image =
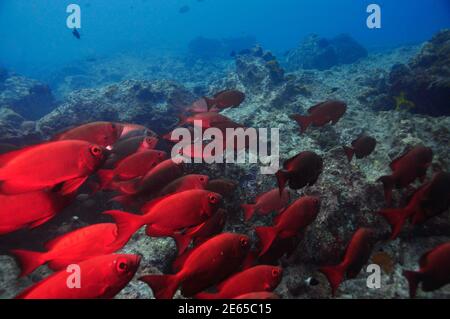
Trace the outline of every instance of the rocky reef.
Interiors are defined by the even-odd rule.
[[[383,109],[405,109],[414,113],[426,114],[434,116],[450,116],[450,104],[449,106],[450,95],[450,30],[443,30],[434,36],[429,42],[425,44],[420,52],[408,62],[395,64],[391,69],[389,74],[378,85],[373,102],[373,107],[378,110]]]
[[[378,111],[372,104],[373,88],[381,85],[397,65],[415,61],[407,67],[419,71],[413,65],[425,67],[426,56],[438,53],[446,43],[439,33],[415,59],[418,47],[403,48],[370,55],[347,38],[324,40],[317,37],[310,38],[310,48],[335,56],[333,64],[322,64],[323,57],[308,61],[293,53],[290,59],[290,73],[286,73],[272,53],[256,47],[237,54],[234,66],[227,69],[227,73],[219,76],[212,71],[194,86],[165,80],[127,80],[97,88],[85,89],[72,92],[61,105],[37,121],[35,127],[12,110],[4,109],[0,114],[1,127],[0,140],[13,142],[15,134],[21,137],[26,131],[21,126],[31,127],[29,133],[44,138],[66,127],[90,121],[105,120],[139,123],[161,133],[174,127],[179,112],[197,98],[228,88],[236,88],[246,93],[246,101],[237,108],[227,109],[223,114],[250,128],[280,128],[280,156],[283,161],[305,150],[312,150],[323,157],[324,169],[316,184],[297,191],[291,191],[292,199],[304,195],[315,195],[321,198],[320,212],[316,220],[307,230],[292,256],[280,259],[284,272],[283,280],[275,292],[284,298],[330,298],[330,289],[326,278],[317,271],[318,267],[339,262],[351,236],[358,227],[373,227],[378,241],[373,252],[371,262],[382,264],[382,281],[380,289],[368,289],[366,283],[367,275],[363,269],[358,278],[344,282],[337,293],[337,298],[408,298],[407,280],[401,275],[403,269],[417,269],[419,256],[440,243],[450,241],[450,219],[448,211],[423,225],[406,231],[396,241],[387,241],[391,227],[376,212],[384,207],[383,186],[377,179],[389,172],[389,163],[408,147],[419,144],[430,146],[434,151],[433,168],[429,170],[428,179],[437,168],[449,171],[450,116],[435,117],[386,107]],[[257,195],[276,187],[276,178],[272,175],[261,175],[257,164],[192,164],[189,171],[208,174],[212,178],[222,177],[236,181],[239,185],[235,193],[224,201],[229,215],[225,230],[248,234],[256,244],[254,227],[271,224],[273,216],[256,216],[249,222],[243,222],[240,204],[252,202]],[[110,221],[100,212],[119,207],[110,202],[110,194],[101,192],[88,200],[78,200],[53,220],[37,229],[4,237],[0,243],[0,251],[5,252],[12,247],[39,249],[41,243],[60,234],[92,223]],[[142,231],[135,234],[123,251],[144,254],[138,274],[167,272],[176,253],[173,240],[149,238]],[[348,104],[347,114],[335,125],[309,129],[301,136],[295,122],[288,117],[293,113],[304,114],[309,107],[325,99],[340,99]],[[17,280],[18,268],[11,256],[2,255],[0,259],[0,298],[9,298],[30,284],[39,281],[50,271],[44,265],[33,275]],[[349,163],[342,149],[362,132],[377,138],[377,148],[369,157]],[[143,283],[132,281],[117,298],[152,298],[151,290]],[[450,298],[449,286],[430,293],[419,292],[419,298]],[[394,192],[395,206],[403,206],[413,189]],[[318,285],[311,285],[307,278],[317,279]],[[351,57],[344,51],[357,49]],[[434,63],[437,59],[431,59],[427,68]],[[448,80],[448,72],[440,78]]]
[[[289,52],[286,57],[286,66],[290,71],[302,68],[305,69],[310,69],[325,70],[337,65],[344,64],[350,64],[355,62],[361,58],[367,57],[368,54],[366,49],[348,35],[342,34],[330,39],[321,37],[315,34],[311,34],[300,43],[299,47]]]

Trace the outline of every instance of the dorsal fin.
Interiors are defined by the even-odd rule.
[[[326,103],[326,100],[325,102],[321,102],[317,104],[310,107],[307,111],[309,114],[311,113],[319,107]]]

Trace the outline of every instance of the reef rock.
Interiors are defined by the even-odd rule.
[[[289,52],[286,58],[287,66],[289,70],[304,69],[311,69],[326,70],[336,65],[345,64],[350,64],[355,62],[359,59],[368,56],[367,50],[352,38],[349,35],[343,34],[330,39],[322,38],[315,34],[312,34],[303,40],[299,47]]]

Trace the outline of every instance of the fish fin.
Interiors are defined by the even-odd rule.
[[[179,281],[177,275],[147,275],[139,278],[139,280],[148,284],[152,290],[154,295],[156,299],[172,299],[179,285]]]
[[[192,238],[188,235],[178,233],[174,233],[171,237],[175,240],[178,252],[178,256],[182,255],[188,248],[192,240]]]
[[[343,149],[347,157],[349,162],[351,162],[353,158],[354,154],[354,149],[350,147],[344,146],[343,145]]]
[[[181,255],[176,257],[172,264],[172,271],[176,273],[180,271],[182,268],[184,264],[187,259],[191,254],[193,250],[193,249],[187,251]]]
[[[275,175],[276,175],[279,191],[281,197],[284,190],[289,177],[289,173],[287,171],[283,170],[279,170]]]
[[[391,175],[387,175],[379,178],[378,181],[380,181],[383,183],[384,189],[384,193],[386,202],[388,206],[391,204],[392,200],[392,193],[394,186],[394,179]]]
[[[28,225],[28,228],[31,229],[35,228],[44,224],[50,220],[56,215],[53,214],[49,216],[47,216],[45,217],[40,219],[33,222]]]
[[[340,264],[336,266],[329,266],[320,268],[319,271],[323,273],[327,278],[331,287],[332,296],[334,297],[338,288],[344,279],[346,268],[343,264]]]
[[[131,237],[139,228],[143,226],[145,222],[142,216],[121,211],[117,210],[111,210],[103,213],[103,214],[111,216],[114,220],[117,226],[117,234],[116,238],[112,244],[109,245],[114,245],[118,242],[127,242]]]
[[[307,111],[309,113],[313,112],[315,109],[328,102],[324,101],[326,102],[321,102],[317,104],[310,107]]]
[[[60,194],[63,195],[68,195],[73,193],[78,190],[79,187],[87,180],[88,176],[84,176],[84,177],[75,178],[71,180],[64,182],[61,189],[59,191]]]
[[[207,97],[203,97],[207,105],[207,107],[208,113],[212,107],[213,108],[216,104],[216,100],[215,99],[211,99]],[[219,92],[218,94],[220,94]]]
[[[252,217],[254,214],[256,210],[256,205],[252,204],[242,204],[241,206],[244,211],[244,219],[245,221],[249,221]]]
[[[260,240],[261,244],[262,247],[260,252],[259,255],[260,256],[264,255],[269,249],[276,238],[278,233],[277,229],[273,227],[257,227],[256,226],[255,231],[257,235]]]
[[[418,285],[421,280],[421,276],[420,272],[410,271],[403,271],[403,276],[407,279],[409,286],[409,288],[410,298],[414,298],[416,295]]]
[[[310,119],[308,116],[304,116],[296,114],[292,115],[291,114],[290,118],[296,121],[300,127],[300,132],[303,133],[305,132],[308,127],[311,123]]]
[[[399,235],[408,215],[408,213],[405,208],[400,208],[396,209],[386,209],[379,212],[387,221],[391,226],[391,230],[392,230],[390,239],[395,240],[398,236]]]
[[[133,204],[134,200],[134,196],[132,195],[119,195],[114,197],[110,200],[119,203],[124,206],[127,207],[131,206]]]
[[[36,269],[47,262],[45,253],[25,250],[16,249],[10,251],[19,264],[21,269],[21,272],[18,278],[26,276],[32,273]]]
[[[100,189],[104,189],[108,187],[112,180],[114,176],[114,170],[110,169],[101,169],[97,171],[97,175],[99,179]]]

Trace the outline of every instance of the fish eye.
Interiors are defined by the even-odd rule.
[[[216,195],[212,194],[209,194],[208,197],[209,202],[213,204],[215,204],[219,201]]]
[[[240,245],[243,247],[247,247],[249,242],[248,243],[248,239],[244,237],[241,237],[240,240]]]
[[[128,264],[126,260],[124,259],[119,259],[116,264],[116,268],[119,273],[128,271]]]
[[[92,154],[92,155],[97,156],[101,154],[102,152],[100,148],[101,147],[96,146],[92,146],[90,150]]]
[[[274,268],[273,270],[272,268],[272,276],[276,278],[277,277],[280,275],[280,270],[278,268]]]
[[[200,181],[203,182],[205,180],[204,177],[200,177]]]

